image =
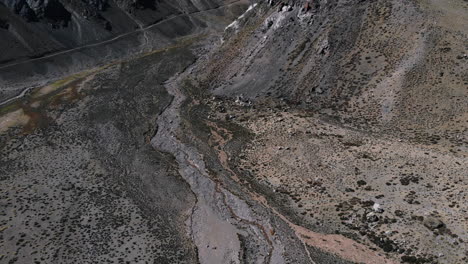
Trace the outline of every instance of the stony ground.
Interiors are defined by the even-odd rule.
[[[335,0],[317,1],[311,6],[298,1],[261,1],[243,9],[245,13],[231,24],[215,15],[202,13],[196,19],[205,19],[222,31],[193,31],[186,37],[173,39],[162,48],[137,54],[132,59],[118,60],[46,83],[40,82],[0,106],[0,171],[2,212],[0,216],[0,261],[7,263],[411,263],[467,263],[468,115],[466,65],[466,2],[460,0],[368,1]]]
[[[381,250],[403,261],[427,263],[462,263],[466,260],[467,220],[466,216],[467,182],[466,171],[468,160],[465,155],[460,155],[428,145],[415,143],[388,135],[376,134],[349,128],[343,124],[320,114],[292,109],[286,105],[267,105],[244,106],[220,100],[213,108],[218,114],[213,116],[222,119],[227,115],[234,117],[235,122],[253,133],[253,139],[233,160],[233,166],[247,175],[245,179],[251,183],[254,190],[268,189],[270,203],[280,208],[296,222],[305,227],[327,233],[344,235],[377,250]],[[218,113],[219,106],[223,106],[227,113]]]
[[[160,83],[176,72],[190,64],[195,57],[187,48],[182,47],[172,50],[156,52],[133,61],[120,63],[92,71],[77,79],[54,89],[47,87],[34,93],[29,99],[11,107],[17,109],[1,118],[6,120],[12,113],[21,112],[28,121],[23,126],[16,124],[0,136],[1,148],[2,214],[0,218],[2,229],[2,263],[93,263],[97,262],[124,263],[144,263],[148,262],[171,263],[192,263],[196,258],[196,251],[185,233],[184,223],[196,198],[192,195],[188,186],[177,174],[177,166],[171,157],[154,150],[148,143],[155,130],[154,126],[157,115],[171,102],[171,97]]]
[[[465,263],[467,259],[467,212],[466,201],[468,146],[466,58],[466,30],[462,25],[467,19],[460,14],[468,8],[464,1],[397,1],[352,3],[348,1],[319,2],[307,11],[300,1],[270,8],[260,4],[227,31],[224,44],[213,56],[196,81],[216,95],[203,103],[209,106],[208,118],[224,124],[233,123],[246,130],[240,137],[247,139],[248,144],[224,156],[239,179],[255,193],[265,196],[269,205],[296,224],[311,230],[351,238],[398,262],[417,263]],[[328,245],[318,238],[305,241],[330,252],[346,243]],[[360,259],[337,250],[333,253],[356,262],[377,263],[367,259]],[[235,136],[225,136],[224,151],[229,152],[229,144],[239,144],[240,139]],[[240,128],[224,125],[228,135]]]

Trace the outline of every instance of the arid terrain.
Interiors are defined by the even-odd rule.
[[[0,57],[0,226],[0,263],[315,263],[364,263],[368,264],[413,263],[463,264],[468,262],[468,15],[468,1],[460,0],[357,1],[353,0],[243,0],[171,1],[135,0],[27,1],[5,0],[0,1],[0,34],[5,40]]]

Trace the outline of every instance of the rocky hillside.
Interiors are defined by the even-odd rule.
[[[465,18],[462,10],[466,11],[466,1],[445,2],[434,0],[406,1],[361,1],[329,0],[325,1],[287,1],[270,1],[271,5],[262,4],[248,15],[226,30],[226,42],[215,57],[206,78],[215,94],[242,95],[246,98],[253,99],[267,96],[282,99],[305,108],[331,112],[342,120],[360,126],[370,125],[390,129],[422,126],[429,128],[451,124],[468,110],[467,101],[462,99],[466,96],[466,75],[467,67]]]
[[[161,0],[61,0],[1,0],[0,5],[0,16],[2,20],[2,27],[0,34],[3,40],[1,47],[3,51],[0,56],[0,63],[2,63],[27,57],[35,57],[57,51],[76,47],[109,39],[161,21],[169,17],[197,12],[203,10],[212,9],[228,2],[221,0],[198,1],[182,0],[173,1]]]
[[[3,40],[0,44],[0,49],[4,52],[0,53],[0,85],[6,88],[0,90],[0,99],[10,98],[19,94],[26,88],[33,86],[40,82],[46,82],[116,60],[132,57],[138,54],[165,47],[174,42],[176,38],[202,33],[208,34],[221,29],[242,13],[248,2],[243,0],[219,0],[197,1],[188,0],[168,1],[126,1],[122,0],[84,1],[67,0],[35,1],[2,1],[0,3],[0,36]]]
[[[467,2],[463,0],[269,0],[255,1],[83,0],[5,1],[0,6],[0,32],[5,38],[0,69],[0,193],[5,210],[0,216],[1,262],[14,263],[264,263],[371,264],[416,263],[467,264],[468,156]]]
[[[226,28],[223,43],[195,74],[194,84],[215,97],[215,102],[207,100],[211,112],[207,115],[246,128],[254,137],[240,152],[231,152],[232,164],[242,181],[248,181],[256,192],[263,193],[276,208],[296,224],[328,233],[339,233],[381,250],[396,261],[407,263],[466,263],[466,201],[468,142],[467,57],[466,1],[363,1],[329,0],[325,1],[264,1]],[[323,248],[328,246],[315,242],[320,239],[310,235],[307,243]],[[359,262],[368,262],[349,255],[345,258]],[[347,253],[334,252],[342,256]]]

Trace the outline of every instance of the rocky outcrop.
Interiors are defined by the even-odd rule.
[[[43,1],[33,0],[6,0],[5,2],[6,6],[10,8],[14,13],[19,15],[27,21],[30,22],[35,22],[39,21],[44,20],[51,24],[53,27],[67,26],[71,19],[71,13],[64,7],[62,3],[57,0],[47,0]]]

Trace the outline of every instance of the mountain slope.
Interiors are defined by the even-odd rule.
[[[29,87],[81,71],[116,60],[132,57],[138,54],[165,47],[174,43],[175,39],[189,35],[203,33],[210,34],[241,14],[247,2],[242,0],[204,1],[142,1],[104,1],[102,6],[82,1],[60,1],[54,0],[34,2],[38,7],[36,18],[31,20],[15,10],[14,5],[20,3],[26,5],[28,1],[4,1],[5,5],[0,3],[0,13],[3,25],[0,29],[0,36],[5,39],[0,45],[3,50],[0,65],[0,84],[3,88],[0,92],[0,99],[4,100],[21,94],[25,87]],[[65,23],[48,18],[44,10],[48,3],[56,3],[62,5],[65,11],[71,14],[70,21]]]
[[[423,263],[462,263],[466,261],[466,207],[463,202],[467,199],[465,188],[468,184],[466,176],[468,141],[467,61],[466,48],[467,32],[465,25],[467,4],[463,1],[340,1],[291,1],[287,3],[274,1],[260,3],[243,17],[226,29],[223,43],[195,73],[192,85],[209,94],[215,95],[215,102],[209,99],[201,102],[210,106],[207,116],[243,127],[253,135],[250,141],[243,136],[231,139],[232,143],[245,140],[249,143],[229,154],[231,167],[242,181],[248,181],[253,189],[266,197],[271,205],[298,225],[327,233],[339,233],[380,250],[397,261]],[[310,245],[329,250],[341,256],[345,254],[317,241],[319,237],[310,239]],[[371,263],[348,255],[347,260]],[[224,125],[224,129],[233,134],[232,127]]]
[[[0,181],[5,213],[0,215],[3,261],[25,263],[37,261],[67,263],[85,262],[212,263],[466,263],[468,133],[466,0],[377,1],[373,0],[163,1],[8,1],[0,10],[12,18],[0,20],[0,31],[16,41],[28,34],[13,35],[8,21],[16,20],[46,42],[55,39],[62,49],[37,58],[16,58],[0,67]],[[125,26],[139,27],[117,36],[107,29],[102,16],[116,28],[120,25],[109,13],[126,15]],[[104,38],[97,40],[89,33],[89,42],[66,30],[77,30],[78,26],[89,27]],[[73,15],[48,17],[44,9],[50,2],[52,7],[59,3]],[[25,45],[10,46],[19,54],[25,54]],[[30,51],[40,50],[27,38],[21,42],[32,43]],[[22,3],[19,12],[10,3]]]
[[[0,6],[4,23],[9,25],[0,32],[0,36],[13,39],[6,43],[11,50],[6,49],[2,54],[0,62],[15,60],[25,57],[34,57],[52,52],[76,47],[105,40],[158,22],[169,17],[183,14],[187,14],[218,7],[229,2],[213,0],[201,2],[185,0],[173,1],[133,1],[117,0],[80,1],[60,0],[36,1],[3,0]],[[13,52],[19,48],[23,52]]]

